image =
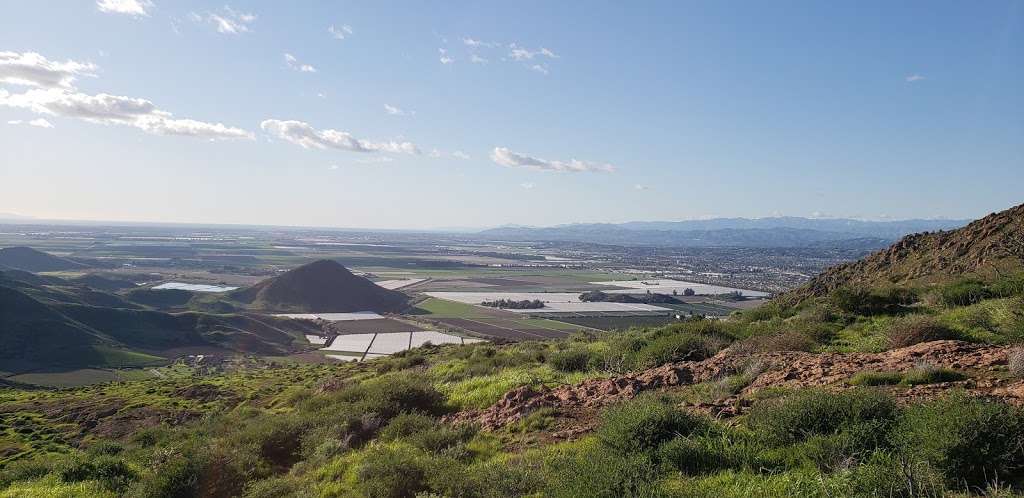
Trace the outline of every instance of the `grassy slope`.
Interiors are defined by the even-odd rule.
[[[768,390],[743,399],[754,407],[727,425],[678,408],[680,400],[713,401],[735,394],[752,380],[745,372],[608,408],[598,420],[559,420],[559,414],[541,410],[514,425],[489,434],[438,423],[444,413],[488,406],[514,387],[564,384],[609,374],[608,365],[623,370],[639,370],[738,341],[769,350],[776,338],[799,336],[807,349],[860,349],[848,339],[855,331],[887,348],[889,334],[922,321],[938,323],[967,339],[1001,343],[1016,341],[1024,329],[1021,296],[993,296],[968,305],[942,304],[942,288],[918,292],[913,304],[855,311],[844,308],[866,304],[825,297],[792,310],[772,305],[720,322],[696,321],[664,328],[644,329],[548,342],[432,348],[356,365],[291,365],[286,368],[251,368],[203,377],[171,370],[162,378],[59,391],[0,390],[0,453],[6,461],[25,461],[0,472],[0,492],[11,481],[7,492],[55,492],[76,484],[91,492],[166,493],[170,484],[201,486],[210,495],[289,495],[300,491],[329,496],[409,496],[423,491],[445,496],[718,496],[908,496],[905,476],[892,471],[903,461],[914,475],[917,496],[964,492],[964,481],[980,490],[988,486],[984,476],[999,475],[1004,487],[1024,484],[1024,456],[1012,449],[1024,441],[1024,414],[1015,408],[955,396],[902,409],[878,388],[856,387],[842,395]],[[553,430],[596,423],[597,431],[572,442],[554,442]],[[127,468],[121,482],[90,468],[113,461]],[[442,313],[467,313],[462,306],[426,301],[426,309]],[[931,382],[926,376],[906,374],[890,389],[907,390],[910,383]],[[98,421],[85,440],[77,439],[83,428],[71,419]],[[114,406],[115,414],[66,418],[65,413],[89,413]],[[112,420],[130,420],[127,435],[114,430]],[[156,429],[143,420],[169,421],[176,429]],[[61,469],[84,465],[86,469],[66,480]],[[50,452],[69,455],[35,460]],[[398,417],[408,410],[424,415]],[[21,469],[35,464],[35,474]]]

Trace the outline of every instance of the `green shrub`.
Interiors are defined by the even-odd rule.
[[[509,458],[497,458],[463,467],[451,467],[441,470],[447,474],[434,480],[439,481],[435,486],[442,496],[458,498],[503,498],[517,496],[532,496],[543,487],[545,479],[542,462],[534,458],[516,456]]]
[[[948,495],[941,475],[924,462],[906,460],[886,451],[875,451],[867,461],[853,468],[849,475],[851,491],[854,496],[901,498],[928,497],[939,497]]]
[[[546,462],[545,469],[546,476],[543,496],[554,498],[577,498],[581,497],[612,498],[626,497],[641,498],[660,496],[658,485],[659,472],[648,456],[642,453],[622,454],[608,451],[600,447],[585,447],[559,450]]]
[[[991,296],[984,283],[977,280],[968,279],[964,279],[943,286],[939,291],[940,301],[947,307],[966,306],[974,304]]]
[[[44,476],[50,473],[54,466],[52,459],[46,458],[36,458],[27,460],[18,460],[7,464],[0,469],[0,490],[14,482],[33,480]]]
[[[833,291],[829,296],[830,303],[837,309],[846,313],[858,315],[871,315],[899,313],[905,311],[905,306],[910,305],[918,299],[915,290],[895,287],[881,290],[876,290],[863,287],[843,287]]]
[[[769,441],[776,444],[789,444],[802,441],[814,435],[834,434],[864,423],[882,438],[896,417],[899,411],[893,399],[881,391],[864,388],[838,392],[831,392],[815,389],[800,391],[784,397],[762,401],[753,407],[747,419],[747,425],[764,436]]]
[[[920,343],[940,340],[957,339],[961,338],[959,333],[930,316],[914,315],[894,319],[887,332],[887,336],[889,347],[898,348],[905,347]]]
[[[120,458],[104,455],[92,458],[82,455],[78,455],[66,459],[57,465],[56,473],[62,481],[70,483],[85,481],[98,481],[104,488],[116,492],[123,492],[137,477],[137,473]]]
[[[899,384],[903,379],[903,374],[896,372],[861,372],[854,375],[848,382],[852,386],[878,386]]]
[[[660,446],[657,453],[658,461],[685,474],[692,475],[710,474],[728,469],[738,470],[747,469],[756,471],[771,470],[782,470],[782,463],[752,436],[741,434],[729,429],[709,430],[709,431],[673,439]]]
[[[379,438],[383,441],[390,441],[401,440],[417,448],[431,452],[440,452],[460,445],[471,439],[476,432],[474,428],[466,425],[454,426],[439,423],[434,419],[427,416],[416,414],[401,414],[393,419],[381,432]]]
[[[1014,275],[1000,277],[989,286],[990,293],[996,297],[1008,297],[1024,295],[1024,273]]]
[[[364,496],[371,498],[410,498],[429,489],[427,481],[432,467],[428,457],[419,450],[406,446],[375,446],[366,450],[356,469],[356,489]]]
[[[620,453],[643,452],[654,449],[662,443],[681,435],[688,435],[709,425],[709,421],[703,417],[682,411],[662,401],[649,396],[645,396],[634,400],[610,407],[602,415],[602,422],[597,433],[599,440]]]
[[[901,383],[910,386],[959,381],[968,378],[965,374],[950,369],[931,366],[925,366],[910,370],[904,375]]]
[[[901,419],[894,438],[905,459],[921,460],[942,471],[952,487],[959,488],[966,486],[983,488],[991,481],[1013,482],[1024,475],[1024,417],[1021,410],[1001,402],[977,399],[961,392],[923,404],[910,407]]]
[[[558,351],[551,354],[548,360],[552,367],[560,371],[567,372],[584,371],[590,369],[594,359],[589,351],[584,347],[573,347],[562,351]]]
[[[424,376],[405,372],[397,372],[364,381],[359,384],[339,391],[336,395],[338,400],[353,403],[357,409],[367,413],[373,413],[385,419],[389,419],[402,412],[420,412],[430,414],[438,414],[444,411],[444,396],[434,388],[429,379]]]
[[[182,452],[175,452],[139,480],[129,489],[128,496],[135,498],[189,498],[197,495],[202,477],[208,461],[203,453],[190,450]]]
[[[311,488],[311,483],[305,482],[300,479],[290,476],[283,476],[255,481],[249,484],[246,488],[244,494],[244,498],[311,498],[316,496]]]

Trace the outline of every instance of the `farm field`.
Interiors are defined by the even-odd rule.
[[[712,303],[700,302],[676,304],[672,303],[668,304],[661,304],[661,306],[685,313],[707,316],[726,316],[737,310],[737,308]]]
[[[420,331],[424,327],[389,318],[383,318],[372,320],[357,320],[333,322],[329,325],[332,331],[339,334],[391,333]]]
[[[627,329],[633,327],[657,327],[669,324],[678,321],[670,316],[560,316],[551,320],[556,321],[563,322],[569,325],[591,328],[606,331]]]
[[[459,330],[487,338],[514,341],[564,337],[580,329],[580,327],[561,322],[539,318],[526,318],[514,313],[431,297],[417,305],[420,312],[415,318],[425,320],[441,328]]]
[[[607,293],[628,294],[636,293],[637,291],[667,294],[677,294],[682,295],[686,289],[692,289],[697,295],[712,295],[739,292],[748,297],[764,297],[768,295],[764,292],[737,288],[697,283],[671,279],[646,279],[642,280],[629,280],[595,281],[589,283],[606,287],[611,286],[625,288],[621,289],[606,290]]]

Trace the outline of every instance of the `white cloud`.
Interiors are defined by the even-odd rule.
[[[192,12],[191,17],[197,22],[201,22],[205,21],[213,24],[218,32],[225,34],[236,34],[245,33],[250,31],[249,25],[255,21],[257,16],[253,14],[240,12],[236,11],[229,6],[225,6],[220,12],[209,12],[204,16]]]
[[[88,62],[78,62],[70,60],[62,62],[49,60],[45,57],[35,52],[18,53],[14,52],[0,52],[0,83],[49,88],[61,87],[70,88],[78,76],[93,76],[92,72],[98,68],[93,64]]]
[[[53,124],[47,120],[42,118],[39,118],[28,121],[18,120],[7,121],[9,125],[24,125],[42,128],[54,128]]]
[[[410,142],[389,141],[385,142],[373,142],[355,138],[350,133],[332,129],[318,130],[307,123],[293,120],[281,120],[269,119],[261,122],[261,129],[274,136],[305,148],[327,149],[327,148],[357,152],[382,152],[416,154],[421,153],[417,146]]]
[[[254,138],[250,132],[218,123],[211,123],[188,119],[174,119],[171,113],[160,110],[151,102],[145,99],[105,94],[90,95],[58,88],[30,90],[22,94],[12,94],[0,89],[0,105],[16,108],[26,109],[39,114],[76,118],[99,124],[115,124],[132,126],[153,134],[190,136],[211,139],[221,139]]]
[[[520,186],[521,187],[528,190],[531,189],[532,189],[536,186],[535,185],[534,183],[527,182],[523,182],[525,183],[521,183]]]
[[[472,37],[463,37],[462,40],[463,44],[469,47],[476,48],[486,47],[487,48],[491,48],[499,46],[499,44],[495,42],[487,42],[471,38]]]
[[[649,190],[649,187],[645,185],[639,184],[634,185],[634,187],[635,190]]]
[[[545,75],[549,74],[549,72],[546,65],[542,64],[535,64],[531,66],[530,65],[530,69],[536,72],[538,72]]]
[[[415,111],[408,111],[388,104],[384,104],[384,108],[386,113],[390,115],[397,116],[415,116]]]
[[[445,65],[453,63],[454,59],[449,56],[446,49],[442,48],[439,48],[439,61]]]
[[[558,161],[536,158],[511,151],[507,148],[497,147],[492,150],[491,158],[497,164],[509,167],[519,167],[544,171],[581,172],[615,172],[615,167],[609,164],[584,161],[574,159],[567,161]]]
[[[435,148],[434,149],[433,148],[429,154],[430,158],[439,158],[442,156],[442,152]]]
[[[333,164],[328,167],[329,170],[338,170],[339,168],[340,167],[336,164]]]
[[[343,40],[349,36],[353,34],[353,29],[348,25],[342,25],[340,28],[333,25],[331,25],[328,30],[332,37],[339,40]]]
[[[914,73],[916,74],[912,74],[905,77],[905,81],[911,83],[927,79],[922,75],[918,74]]]
[[[470,61],[471,63],[480,64],[484,64],[488,63],[488,59],[482,57],[476,54],[471,54],[470,57]]]
[[[464,152],[460,150],[457,150],[452,153],[452,156],[459,159],[468,160],[471,158],[469,155]]]
[[[301,63],[290,53],[285,53],[284,58],[287,66],[298,71],[302,72],[306,72],[313,73],[317,72],[316,68],[312,65]]]
[[[536,56],[540,55],[550,58],[558,58],[558,56],[550,50],[543,47],[535,52],[520,46],[515,43],[511,43],[509,47],[510,50],[509,55],[513,60],[523,62],[531,60]]]
[[[147,9],[153,7],[153,3],[148,0],[96,0],[96,6],[101,12],[110,13],[124,14],[136,17],[149,15]]]

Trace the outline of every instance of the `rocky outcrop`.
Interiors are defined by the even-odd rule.
[[[449,417],[449,421],[457,423],[476,423],[486,430],[494,430],[519,421],[538,409],[552,408],[565,415],[596,409],[634,397],[643,392],[716,380],[741,371],[750,371],[749,365],[756,365],[754,377],[739,397],[728,398],[700,408],[719,416],[735,415],[742,407],[741,396],[769,387],[804,387],[829,386],[839,389],[848,388],[846,381],[859,372],[903,372],[925,365],[950,368],[972,372],[976,378],[957,385],[983,394],[1002,397],[1014,402],[1024,401],[1024,382],[1005,379],[993,374],[998,367],[1006,365],[1008,347],[975,344],[949,340],[924,343],[881,353],[833,353],[771,352],[739,355],[728,349],[704,361],[686,361],[668,364],[638,373],[585,381],[579,384],[537,389],[526,386],[509,391],[497,403],[483,410],[464,411]],[[901,393],[901,397],[926,397],[947,390],[951,385],[935,385],[910,388]]]

